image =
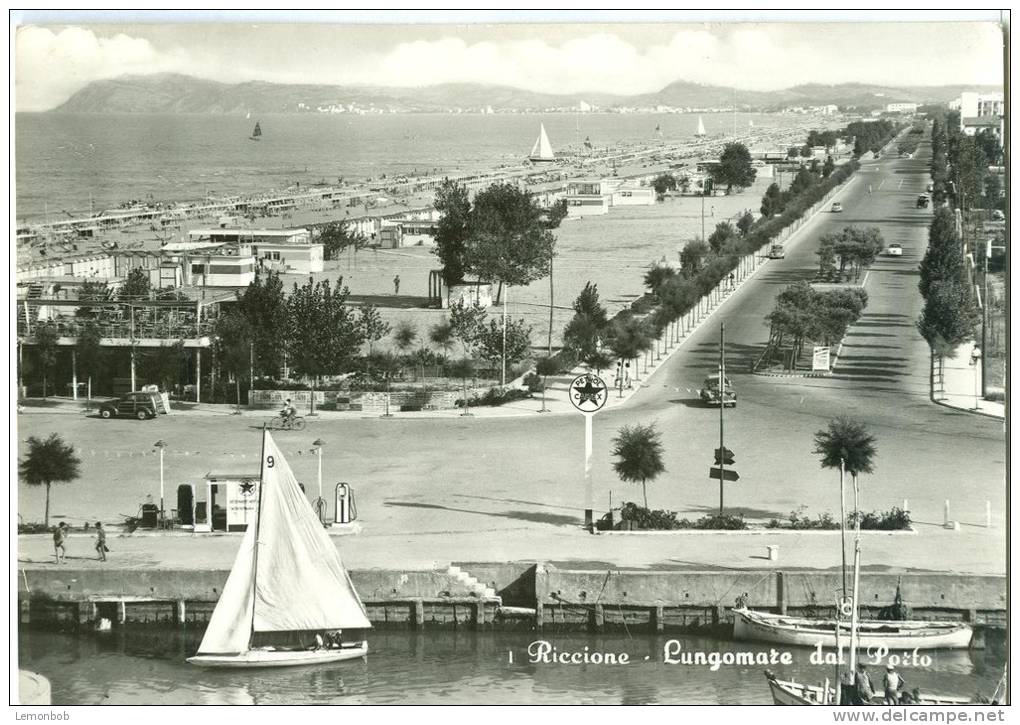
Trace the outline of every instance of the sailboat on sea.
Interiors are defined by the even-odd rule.
[[[540,126],[540,132],[529,155],[529,160],[533,162],[548,162],[555,161],[555,156],[553,151],[543,123]]]
[[[249,136],[249,140],[259,141],[262,135],[261,125],[259,121],[257,121],[250,137]]]
[[[317,664],[365,657],[368,643],[362,638],[342,641],[353,630],[371,629],[367,614],[335,547],[301,489],[284,456],[268,431],[263,432],[261,478],[247,494],[258,496],[255,523],[248,526],[229,575],[208,624],[197,654],[186,661],[203,667],[273,667]]]
[[[701,115],[698,119],[698,124],[697,131],[695,134],[696,137],[704,137],[707,135],[705,129]]]

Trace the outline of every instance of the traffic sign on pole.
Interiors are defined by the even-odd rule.
[[[728,469],[710,468],[709,475],[710,478],[728,481],[735,481],[739,480],[739,476],[736,471]]]
[[[732,465],[734,462],[734,454],[731,450],[724,448],[717,448],[714,452],[716,465],[724,464],[727,465]]]

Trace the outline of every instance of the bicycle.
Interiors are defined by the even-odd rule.
[[[270,420],[268,425],[271,430],[291,430],[300,431],[305,428],[306,423],[303,417],[299,416],[293,416],[289,418],[285,418],[282,416],[276,416]]]

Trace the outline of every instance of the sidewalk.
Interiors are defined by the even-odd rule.
[[[1001,419],[1005,419],[1005,402],[980,399],[982,365],[979,359],[974,365],[971,356],[975,345],[972,341],[957,347],[955,357],[945,359],[943,366],[943,383],[941,391],[934,390],[934,400],[938,404],[964,411]]]

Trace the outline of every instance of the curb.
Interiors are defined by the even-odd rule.
[[[840,534],[840,529],[794,529],[780,528],[770,529],[762,527],[741,530],[737,529],[732,530],[722,529],[712,530],[690,529],[661,530],[613,531],[596,531],[595,535],[626,536],[664,536],[679,535],[684,536],[691,535],[695,536],[712,535],[762,536],[779,535],[836,535]],[[880,536],[918,535],[918,531],[913,528],[902,530],[861,530],[861,535]]]
[[[1006,415],[1001,416],[991,413],[984,412],[984,411],[958,407],[942,400],[938,400],[930,399],[930,401],[936,405],[953,410],[979,416],[991,419],[1005,422],[1006,418]]]

